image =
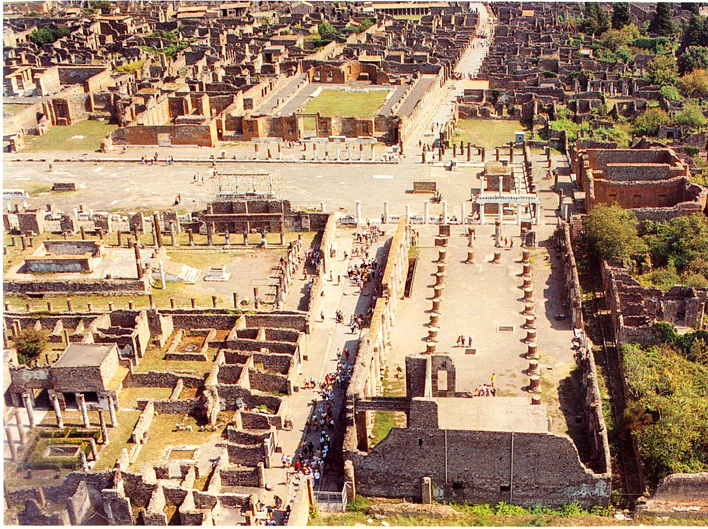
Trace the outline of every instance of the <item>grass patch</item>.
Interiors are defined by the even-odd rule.
[[[314,114],[318,112],[325,117],[335,116],[358,117],[365,117],[376,114],[383,104],[388,93],[386,90],[374,90],[363,92],[348,92],[343,90],[333,89],[323,89],[321,94],[311,100],[302,108],[302,112],[307,113]]]
[[[407,20],[420,21],[424,15],[420,14],[416,15],[395,15],[392,17],[396,19]]]
[[[469,119],[458,121],[457,127],[453,136],[453,142],[458,143],[461,141],[468,142],[485,147],[486,150],[489,151],[500,145],[508,143],[515,140],[515,132],[528,130],[520,122],[508,120],[488,120]]]
[[[375,416],[374,425],[372,429],[373,438],[370,442],[370,449],[375,446],[387,436],[390,431],[394,426],[395,420],[395,412],[385,411],[376,411]]]
[[[128,411],[118,410],[117,413],[118,426],[114,428],[109,428],[109,444],[100,451],[98,459],[93,470],[104,470],[112,468],[115,464],[123,448],[130,450],[134,445],[130,440],[133,429],[140,415],[141,411]]]
[[[194,417],[175,414],[161,414],[155,416],[148,431],[148,441],[142,448],[134,464],[134,470],[141,468],[144,463],[154,463],[162,460],[165,452],[170,446],[192,445],[197,446],[205,444],[215,437],[220,437],[220,432],[199,432],[197,421]],[[193,426],[193,431],[173,431],[176,423]]]
[[[25,104],[5,103],[2,107],[3,111],[3,115],[9,117],[13,116],[32,105]]]
[[[164,355],[166,350],[171,342],[169,339],[164,348],[154,347],[149,347],[139,365],[133,369],[137,372],[161,371],[182,372],[187,372],[199,376],[203,376],[211,371],[213,364],[213,360],[216,350],[211,348],[207,353],[208,361],[193,361],[171,360],[164,360]]]
[[[117,125],[94,120],[86,120],[67,126],[53,126],[44,136],[26,136],[23,152],[66,151],[74,151],[94,152],[98,150],[102,139],[109,133],[117,129]]]
[[[121,408],[133,408],[137,407],[137,398],[164,399],[169,398],[172,392],[172,388],[135,387],[130,387],[128,388],[124,388],[119,395],[119,403]]]

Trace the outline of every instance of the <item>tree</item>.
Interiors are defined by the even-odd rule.
[[[318,25],[318,31],[320,35],[331,34],[336,34],[337,32],[336,28],[330,24],[330,23],[326,21]]]
[[[704,96],[708,94],[708,71],[704,68],[697,68],[683,76],[680,80],[680,86],[685,93],[690,96]]]
[[[703,46],[708,45],[708,36],[706,33],[706,24],[707,20],[706,17],[696,15],[692,15],[687,24],[681,41],[681,48],[684,50],[690,46]]]
[[[698,128],[706,124],[706,119],[701,110],[696,104],[687,104],[681,112],[677,113],[674,117],[674,122],[678,125],[684,125],[693,128]]]
[[[609,21],[606,12],[604,11],[603,4],[596,2],[586,2],[583,20],[581,24],[581,30],[587,34],[598,35],[609,29]]]
[[[660,94],[665,98],[670,101],[679,100],[680,96],[679,92],[674,85],[664,85],[659,90]]]
[[[629,3],[623,2],[613,3],[612,28],[617,29],[621,29],[627,25],[631,23],[631,17],[630,12]]]
[[[677,81],[678,71],[676,61],[672,55],[656,55],[653,60],[648,63],[647,67],[649,80],[655,85],[660,87],[666,85],[675,85]]]
[[[15,341],[15,345],[17,349],[18,357],[18,361],[22,364],[28,365],[40,355],[46,345],[49,337],[45,331],[39,331],[31,327],[28,327],[20,332]]]
[[[649,32],[662,36],[673,36],[675,29],[671,17],[671,7],[670,3],[664,2],[658,2],[655,13],[649,26]]]
[[[689,72],[697,68],[708,68],[708,47],[702,46],[690,46],[679,56],[677,64],[678,68],[681,73]]]
[[[671,120],[668,114],[660,108],[650,108],[635,119],[634,128],[634,132],[641,135],[656,136],[661,126],[670,124]]]
[[[52,43],[60,39],[61,38],[70,34],[69,28],[63,27],[55,29],[49,28],[43,28],[32,32],[29,37],[32,42],[39,46]]]
[[[687,270],[700,273],[703,262],[708,261],[708,218],[700,213],[688,216],[681,216],[663,222],[647,223],[645,227],[647,233],[645,237],[654,262],[660,264],[673,263],[680,274]]]
[[[647,246],[638,234],[638,221],[632,212],[623,209],[616,204],[611,206],[599,205],[594,208],[587,217],[585,225],[587,239],[591,248],[597,256],[603,259],[610,259],[617,258],[628,259],[631,255],[644,252]]]

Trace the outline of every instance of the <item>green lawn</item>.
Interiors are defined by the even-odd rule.
[[[526,131],[526,129],[520,122],[511,120],[490,120],[469,119],[467,120],[459,120],[453,137],[453,141],[459,143],[459,141],[469,142],[486,148],[488,158],[490,155],[490,151],[496,147],[514,141],[516,131]]]
[[[385,101],[388,91],[382,90],[373,90],[365,92],[349,92],[338,89],[324,89],[318,96],[311,100],[302,108],[302,112],[314,114],[318,112],[323,116],[327,117],[334,116],[357,117],[364,117],[376,114]]]
[[[53,126],[44,136],[26,136],[23,152],[64,151],[86,151],[90,152],[97,151],[100,147],[101,140],[109,133],[116,130],[119,126],[93,120],[86,120],[67,126]]]
[[[407,20],[420,21],[424,15],[420,14],[416,15],[395,15],[392,17],[396,19]]]

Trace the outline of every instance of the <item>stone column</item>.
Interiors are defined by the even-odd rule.
[[[106,445],[109,444],[109,439],[108,432],[105,420],[103,413],[103,410],[99,410],[98,413],[99,413],[99,417],[100,425],[102,436],[102,444]]]
[[[372,143],[371,142],[370,147],[371,161],[374,161],[375,159],[375,155],[374,144]]]
[[[20,414],[18,409],[14,407],[14,414],[16,422],[16,426],[18,430],[18,434],[20,439],[20,443],[23,447],[26,442],[26,436],[24,427],[22,423]]]
[[[279,223],[279,228],[280,244],[281,246],[284,245],[284,224],[283,220],[280,220]]]
[[[423,223],[428,225],[429,221],[429,214],[430,216],[429,209],[430,205],[429,201],[426,200],[424,203],[424,216]]]
[[[317,147],[317,143],[313,143],[313,161],[317,161],[318,159]]]
[[[464,226],[465,222],[466,212],[466,206],[465,202],[462,202],[461,205],[461,214],[460,221],[463,226]]]
[[[480,212],[479,210],[480,222],[481,225],[485,225],[485,210],[484,212],[485,205],[484,203],[480,203],[479,206]]]
[[[389,215],[389,203],[388,201],[384,201],[384,216],[383,223],[388,223]]]
[[[63,420],[62,413],[58,397],[55,392],[51,397],[52,402],[54,409],[58,428],[63,428],[64,426]]]
[[[469,142],[467,145],[467,162],[470,162],[471,160],[471,145]]]
[[[90,422],[87,409],[84,395],[81,393],[75,393],[77,403],[82,416],[82,419],[86,428],[90,428]]]
[[[443,224],[447,224],[448,222],[448,214],[447,201],[445,200],[442,201],[443,211],[443,218],[442,220]]]
[[[356,203],[356,216],[355,218],[357,226],[361,224],[362,220],[361,202],[360,200],[356,200],[355,205]]]
[[[160,230],[159,219],[159,212],[155,211],[153,214],[153,223],[154,231],[157,241],[157,245],[159,249],[163,247],[162,235]]]
[[[179,246],[179,245],[176,240],[176,233],[175,222],[171,220],[170,224],[170,228],[171,246],[176,247],[174,246]]]
[[[17,461],[17,449],[14,443],[14,438],[11,427],[5,427],[5,430],[10,451],[12,461]]]
[[[143,270],[141,260],[139,247],[137,242],[135,242],[134,245],[135,260],[137,272],[137,278],[142,280],[143,276]]]
[[[28,392],[24,392],[22,395],[23,402],[27,412],[30,427],[33,428],[36,426],[33,406],[31,398]]]
[[[410,211],[410,205],[406,204],[405,208],[405,212],[406,222],[409,223],[410,221],[411,214]]]
[[[258,143],[254,143],[255,153],[255,159],[258,160],[260,159],[259,154],[259,145]]]
[[[213,227],[214,229],[213,223],[209,222],[207,222],[207,234],[206,232],[207,238],[207,245],[212,247],[213,243]]]
[[[109,412],[111,423],[111,427],[117,427],[116,407],[114,399],[112,395],[109,395],[108,398]]]
[[[260,302],[258,294],[259,294],[258,287],[253,287],[254,297],[254,305],[256,309],[259,309],[260,303]]]
[[[238,308],[239,298],[238,294],[237,292],[233,292],[233,302],[234,308]]]
[[[189,246],[192,247],[194,246],[194,238],[193,234],[192,229],[187,229],[187,232],[189,240]]]

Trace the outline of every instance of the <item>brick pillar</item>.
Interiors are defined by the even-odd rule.
[[[135,258],[135,262],[137,271],[137,275],[138,279],[142,279],[143,277],[143,272],[141,260],[139,247],[137,242],[135,242],[133,248],[134,248]]]
[[[18,430],[18,434],[20,439],[20,444],[24,446],[26,442],[26,435],[24,427],[22,423],[20,414],[18,409],[14,407],[14,414],[16,422],[16,426]]]

